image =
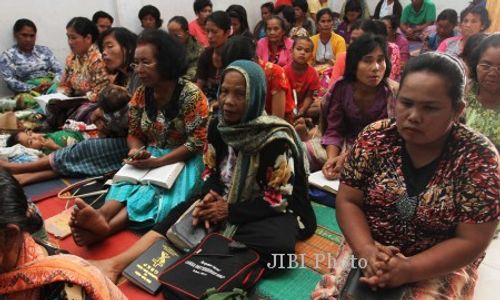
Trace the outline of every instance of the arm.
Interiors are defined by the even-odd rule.
[[[70,79],[72,75],[73,71],[72,67],[74,55],[70,54],[66,59],[64,70],[60,83],[58,87],[58,92],[60,92],[64,94],[69,96],[72,94],[72,90],[73,90],[71,86]]]
[[[313,95],[315,91],[311,90],[308,90],[306,93],[301,109],[298,112],[298,116],[305,116],[308,110],[313,102]]]
[[[285,112],[286,96],[286,92],[283,90],[278,90],[276,91],[272,91],[272,110],[271,114],[278,117],[283,118],[284,118]]]
[[[63,72],[62,68],[60,64],[57,60],[55,56],[52,51],[48,48],[47,49],[48,62],[50,66],[50,70],[54,73],[54,81],[60,81],[62,76]]]
[[[109,76],[106,70],[106,66],[104,62],[99,55],[99,58],[92,62],[90,68],[89,66],[89,71],[91,76],[90,81],[91,79],[91,90],[86,94],[91,102],[96,102],[100,92],[105,86],[109,84]]]
[[[0,72],[5,82],[10,89],[16,92],[28,92],[36,86],[27,84],[15,78],[14,69],[10,66],[14,65],[14,63],[5,51],[0,57]]]

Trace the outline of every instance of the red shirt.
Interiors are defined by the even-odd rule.
[[[308,68],[304,72],[300,74],[294,70],[293,71],[292,63],[289,63],[283,68],[288,79],[290,83],[291,88],[296,91],[297,96],[298,108],[301,108],[303,102],[305,98],[307,92],[311,90],[313,91],[313,96],[317,96],[318,92],[320,88],[319,77],[317,71],[313,67],[308,65]]]
[[[276,0],[274,6],[275,8],[279,8],[277,7],[284,5],[293,6],[292,3],[294,2],[291,0]]]
[[[259,59],[259,64],[263,69],[266,77],[267,91],[266,102],[265,109],[268,114],[272,114],[272,96],[277,92],[284,90],[286,94],[285,109],[285,114],[292,114],[295,106],[290,85],[285,73],[284,69],[278,65],[269,62],[265,62]]]
[[[207,35],[203,27],[199,26],[198,19],[195,19],[188,24],[189,32],[202,46],[206,48],[209,46],[208,39]]]

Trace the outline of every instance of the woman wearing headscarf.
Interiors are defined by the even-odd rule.
[[[204,182],[200,196],[179,205],[171,211],[167,217],[124,253],[110,259],[96,262],[112,280],[116,280],[123,269],[157,240],[163,238],[169,227],[198,199],[202,199],[192,215],[199,223],[215,227],[226,235],[258,251],[264,265],[272,260],[272,254],[282,254],[293,253],[296,239],[304,239],[312,235],[316,227],[315,216],[307,196],[307,162],[303,155],[299,140],[292,126],[280,118],[264,115],[265,93],[266,89],[265,76],[260,66],[253,62],[238,60],[229,65],[222,74],[222,81],[218,97],[221,113],[219,118],[211,121],[208,131],[208,145],[205,149],[204,156],[205,169],[202,175]]]

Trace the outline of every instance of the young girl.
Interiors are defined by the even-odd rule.
[[[285,73],[289,80],[293,90],[297,109],[297,118],[305,116],[312,117],[317,117],[319,110],[313,112],[310,109],[314,97],[316,97],[319,89],[319,77],[315,69],[307,63],[312,55],[313,48],[313,44],[310,38],[306,37],[297,37],[294,42],[292,49],[292,57],[293,61],[284,67]]]

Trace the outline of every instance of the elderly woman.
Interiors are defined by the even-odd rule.
[[[13,29],[14,37],[16,41],[16,45],[4,51],[0,57],[0,72],[7,85],[13,92],[17,94],[15,99],[18,108],[36,105],[36,101],[32,98],[39,93],[45,93],[50,88],[52,84],[60,80],[62,75],[62,69],[51,50],[44,46],[36,45],[37,26],[30,20],[26,19],[18,19],[15,23]],[[16,105],[15,101],[11,103],[5,103],[2,108],[6,108],[9,104],[13,109]]]
[[[255,249],[261,254],[262,263],[272,262],[272,253],[294,253],[296,238],[303,239],[312,235],[316,227],[315,217],[307,196],[306,162],[299,146],[299,140],[290,124],[277,117],[263,115],[265,99],[265,77],[261,67],[250,61],[239,60],[228,66],[223,73],[219,99],[221,114],[219,119],[213,119],[209,126],[208,143],[204,154],[205,170],[203,174],[204,185],[200,196],[179,205],[159,224],[125,252],[113,258],[95,263],[114,281],[126,266],[157,240],[163,238],[167,230],[196,199],[203,199],[193,216],[203,225],[206,221],[211,227],[217,224],[226,235]]]
[[[291,51],[293,44],[293,40],[287,37],[286,32],[286,27],[284,19],[278,16],[273,16],[266,21],[266,30],[267,36],[258,41],[256,51],[258,56],[262,61],[277,64],[283,67],[292,61]]]
[[[500,33],[495,33],[488,37],[480,43],[478,47],[473,53],[470,62],[469,68],[471,72],[472,86],[467,95],[466,124],[470,127],[483,134],[491,140],[498,150],[500,147],[500,100],[499,96],[500,90]]]
[[[84,299],[90,298],[95,299],[126,299],[119,289],[106,278],[99,270],[77,256],[57,254],[58,250],[51,246],[33,239],[30,233],[35,231],[42,226],[43,222],[40,218],[29,206],[21,186],[6,170],[0,169],[0,213],[0,298],[5,299],[39,300],[46,299],[66,299],[70,297],[68,291],[75,292],[80,295],[84,295]]]
[[[147,185],[123,183],[113,184],[107,195],[106,203],[97,211],[83,202],[78,202],[71,222],[73,237],[78,245],[88,245],[102,239],[130,225],[134,229],[146,229],[163,220],[171,209],[188,198],[196,187],[202,170],[201,152],[206,143],[206,124],[208,116],[208,103],[205,96],[195,84],[182,78],[186,70],[184,49],[177,40],[162,30],[144,31],[138,39],[134,67],[143,84],[134,94],[129,104],[129,131],[127,139],[129,150],[128,157],[133,158],[126,162],[132,166],[143,169],[150,169],[185,161],[185,166],[170,189]]]
[[[499,156],[492,143],[483,136],[456,122],[465,107],[463,100],[465,81],[464,71],[459,61],[451,57],[435,53],[427,53],[409,61],[402,76],[396,108],[396,119],[379,121],[366,128],[359,136],[349,155],[342,174],[340,188],[337,197],[337,218],[346,240],[339,253],[333,274],[325,277],[313,293],[311,299],[324,299],[337,296],[344,286],[351,265],[341,263],[353,255],[366,261],[367,265],[362,271],[361,281],[375,288],[405,286],[402,299],[472,299],[477,276],[477,269],[492,238],[500,216],[499,188],[500,180]]]

